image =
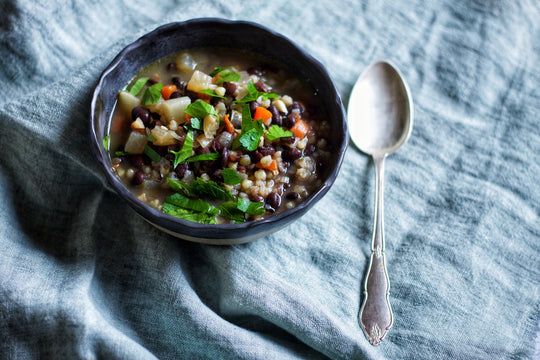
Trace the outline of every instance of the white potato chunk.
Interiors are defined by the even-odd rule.
[[[170,130],[163,126],[155,126],[151,131],[151,133],[156,140],[152,142],[155,145],[160,146],[175,145],[178,141],[178,135],[174,131]]]
[[[124,114],[131,117],[131,113],[134,107],[140,105],[140,100],[135,96],[127,92],[123,91],[120,91],[118,97],[118,106]]]
[[[196,62],[190,54],[186,53],[182,53],[176,58],[176,62],[177,68],[181,71],[190,71],[195,70],[197,64]]]
[[[195,70],[187,86],[187,90],[197,92],[208,89],[213,89],[217,87],[216,85],[212,84],[212,77],[198,70]]]
[[[176,98],[163,101],[160,105],[160,111],[163,116],[161,120],[162,120],[167,124],[174,120],[177,124],[181,124],[185,122],[185,112],[186,108],[190,105],[191,101],[188,96],[183,96],[185,97]]]
[[[203,124],[203,129],[204,133],[207,138],[211,138],[215,136],[219,127],[219,121],[217,117],[213,115],[210,114],[205,116]]]
[[[141,154],[143,153],[148,140],[147,139],[147,135],[141,133],[137,131],[132,131],[129,136],[124,148],[125,151],[131,154]]]

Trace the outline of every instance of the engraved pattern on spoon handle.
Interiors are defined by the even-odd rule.
[[[374,226],[374,230],[371,248],[371,253],[370,262],[364,285],[364,300],[360,311],[359,320],[363,330],[370,343],[374,345],[380,344],[393,324],[393,316],[389,300],[389,293],[390,285],[386,265],[384,251],[385,247],[384,238],[384,212],[383,204],[384,182],[384,165],[386,155],[373,157],[376,173],[376,198]]]

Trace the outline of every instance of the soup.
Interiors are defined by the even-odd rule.
[[[326,134],[330,131],[324,110],[318,106],[316,94],[307,84],[279,64],[255,54],[244,51],[227,49],[195,49],[166,57],[145,68],[121,91],[111,119],[109,133],[106,144],[109,150],[113,169],[124,185],[141,201],[171,216],[202,223],[233,223],[257,220],[294,207],[307,198],[321,185],[320,176],[329,157]]]

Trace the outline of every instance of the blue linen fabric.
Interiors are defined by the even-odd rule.
[[[536,1],[326,1],[135,1],[88,1],[2,0],[0,8],[0,359],[540,359],[540,117],[540,3]],[[110,189],[89,148],[88,124],[90,96],[101,72],[123,47],[161,24],[199,17],[217,17],[255,21],[285,35],[325,64],[346,103],[357,76],[372,60],[389,59],[398,65],[408,82],[415,102],[414,132],[408,144],[387,160],[385,206],[386,249],[395,321],[386,339],[377,348],[368,343],[358,325],[362,283],[368,262],[374,202],[374,170],[371,160],[351,145],[347,151],[341,173],[329,194],[299,221],[274,234],[247,244],[221,247],[197,244],[170,237],[147,224]]]

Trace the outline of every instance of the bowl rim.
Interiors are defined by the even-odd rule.
[[[95,87],[92,96],[90,110],[90,127],[91,147],[95,157],[98,161],[109,183],[120,196],[140,215],[153,224],[174,231],[180,226],[197,231],[211,230],[222,236],[217,237],[207,234],[211,239],[231,239],[239,235],[231,233],[259,227],[263,225],[271,226],[275,224],[278,229],[282,228],[281,224],[286,218],[298,213],[300,217],[326,194],[337,178],[349,143],[348,128],[344,107],[339,92],[324,65],[287,37],[258,23],[244,20],[232,20],[209,17],[205,17],[182,21],[166,23],[143,35],[123,48],[106,67],[101,74]],[[218,24],[228,26],[238,26],[255,28],[281,40],[287,43],[298,51],[304,58],[319,74],[332,90],[331,98],[327,100],[327,104],[334,104],[339,110],[341,121],[341,133],[343,138],[338,147],[337,162],[331,163],[332,168],[325,181],[306,199],[293,208],[285,210],[265,218],[237,224],[203,224],[180,219],[166,214],[137,199],[120,181],[110,170],[110,163],[108,154],[103,147],[103,138],[106,134],[107,126],[103,129],[104,134],[99,134],[96,125],[96,108],[105,80],[110,73],[114,71],[124,59],[128,53],[142,46],[147,42],[165,33],[188,27],[193,24]],[[109,113],[106,124],[108,124],[110,117]],[[290,219],[291,223],[296,217]]]

